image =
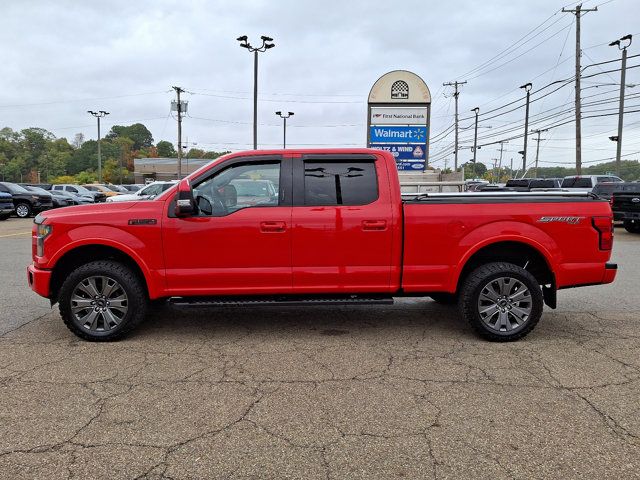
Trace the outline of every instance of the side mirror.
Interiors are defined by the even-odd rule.
[[[188,179],[182,179],[178,185],[178,190],[174,212],[176,216],[180,218],[192,216],[197,213],[197,209],[190,183]]]

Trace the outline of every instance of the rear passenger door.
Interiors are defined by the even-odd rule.
[[[378,173],[387,166],[374,155],[344,154],[340,155],[309,155],[293,159],[294,186],[292,216],[292,254],[293,288],[295,293],[327,293],[386,292],[390,291],[392,241],[393,241],[391,193],[388,184],[379,184],[378,178],[388,178]]]

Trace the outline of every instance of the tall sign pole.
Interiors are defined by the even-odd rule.
[[[429,145],[431,94],[425,82],[417,74],[403,70],[397,70],[386,73],[377,80],[372,87],[368,97],[367,120],[367,146],[387,151],[393,154],[398,170],[415,173],[424,172],[429,164]]]
[[[182,179],[182,125],[182,116],[183,110],[181,101],[180,96],[185,90],[180,87],[174,86],[172,87],[176,92],[177,97],[176,104],[177,113],[178,131],[178,155],[177,174],[178,180]]]

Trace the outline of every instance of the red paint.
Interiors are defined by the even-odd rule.
[[[610,257],[612,238],[610,205],[606,202],[508,203],[438,203],[402,204],[394,158],[386,152],[365,149],[333,150],[315,150],[242,152],[221,157],[188,177],[192,182],[210,169],[239,158],[251,160],[254,155],[276,155],[302,163],[304,154],[367,154],[376,156],[375,165],[378,181],[378,198],[367,205],[349,206],[252,206],[221,217],[176,217],[171,213],[178,188],[185,189],[186,182],[149,201],[88,205],[44,213],[45,223],[53,226],[53,232],[44,240],[44,256],[36,256],[34,230],[33,265],[29,266],[30,284],[35,292],[46,297],[59,286],[50,285],[51,274],[64,256],[84,245],[101,245],[118,249],[137,263],[145,278],[151,299],[169,296],[312,293],[402,293],[454,292],[465,263],[480,249],[497,242],[520,242],[538,250],[554,273],[557,287],[613,282],[616,271],[604,269]],[[575,226],[561,221],[540,222],[540,217],[583,217]],[[155,224],[128,224],[131,219],[155,219]]]

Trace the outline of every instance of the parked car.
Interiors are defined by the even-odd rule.
[[[604,199],[610,200],[613,194],[617,192],[626,192],[624,191],[633,192],[640,190],[640,183],[636,182],[603,182],[597,184],[593,189],[592,193],[593,193]]]
[[[148,201],[85,206],[42,213],[34,222],[33,262],[26,275],[33,291],[60,305],[61,319],[74,334],[86,340],[101,341],[119,338],[144,319],[149,300],[169,299],[176,305],[312,305],[392,303],[395,296],[428,296],[442,303],[459,302],[462,314],[479,334],[492,341],[515,341],[530,332],[541,318],[544,303],[555,309],[558,289],[613,282],[618,265],[609,262],[613,243],[612,211],[609,202],[582,193],[522,193],[518,192],[422,194],[403,202],[395,159],[390,152],[372,149],[322,149],[241,152],[223,155]],[[278,202],[268,205],[233,200],[233,181],[277,178]]]
[[[8,219],[14,210],[13,197],[11,193],[4,192],[0,191],[0,222]]]
[[[82,205],[87,204],[94,203],[92,199],[86,197],[82,197],[73,193],[61,190],[51,190],[50,193],[55,197],[64,198],[68,200],[72,205]]]
[[[132,194],[124,194],[107,198],[107,202],[137,201],[151,199],[168,189],[172,186],[176,184],[176,181],[159,181],[150,184]]]
[[[101,192],[91,191],[79,185],[69,184],[58,184],[56,185],[52,185],[52,190],[57,190],[66,191],[82,197],[91,199],[95,203],[103,202],[107,199],[105,194]]]
[[[67,199],[53,196],[51,192],[37,186],[26,184],[18,184],[21,186],[31,192],[41,195],[50,197],[52,202],[52,208],[56,208],[68,206],[73,205],[73,202]]]
[[[21,218],[25,218],[53,207],[53,203],[50,195],[45,195],[32,192],[17,184],[9,182],[0,182],[0,191],[12,194],[15,214]]]
[[[563,179],[561,186],[561,188],[573,191],[592,192],[593,188],[599,183],[606,182],[612,182],[616,183],[623,182],[623,180],[616,176],[596,175],[585,175],[581,176],[568,176]]]
[[[136,192],[145,186],[145,184],[126,184],[121,186],[131,193]]]
[[[613,192],[611,201],[614,219],[618,221],[622,221],[625,229],[631,233],[640,233],[640,183],[634,182],[623,185],[625,190]]]
[[[120,193],[105,185],[101,184],[86,184],[82,186],[90,191],[97,192],[104,194],[106,198],[112,197],[120,194]]]

